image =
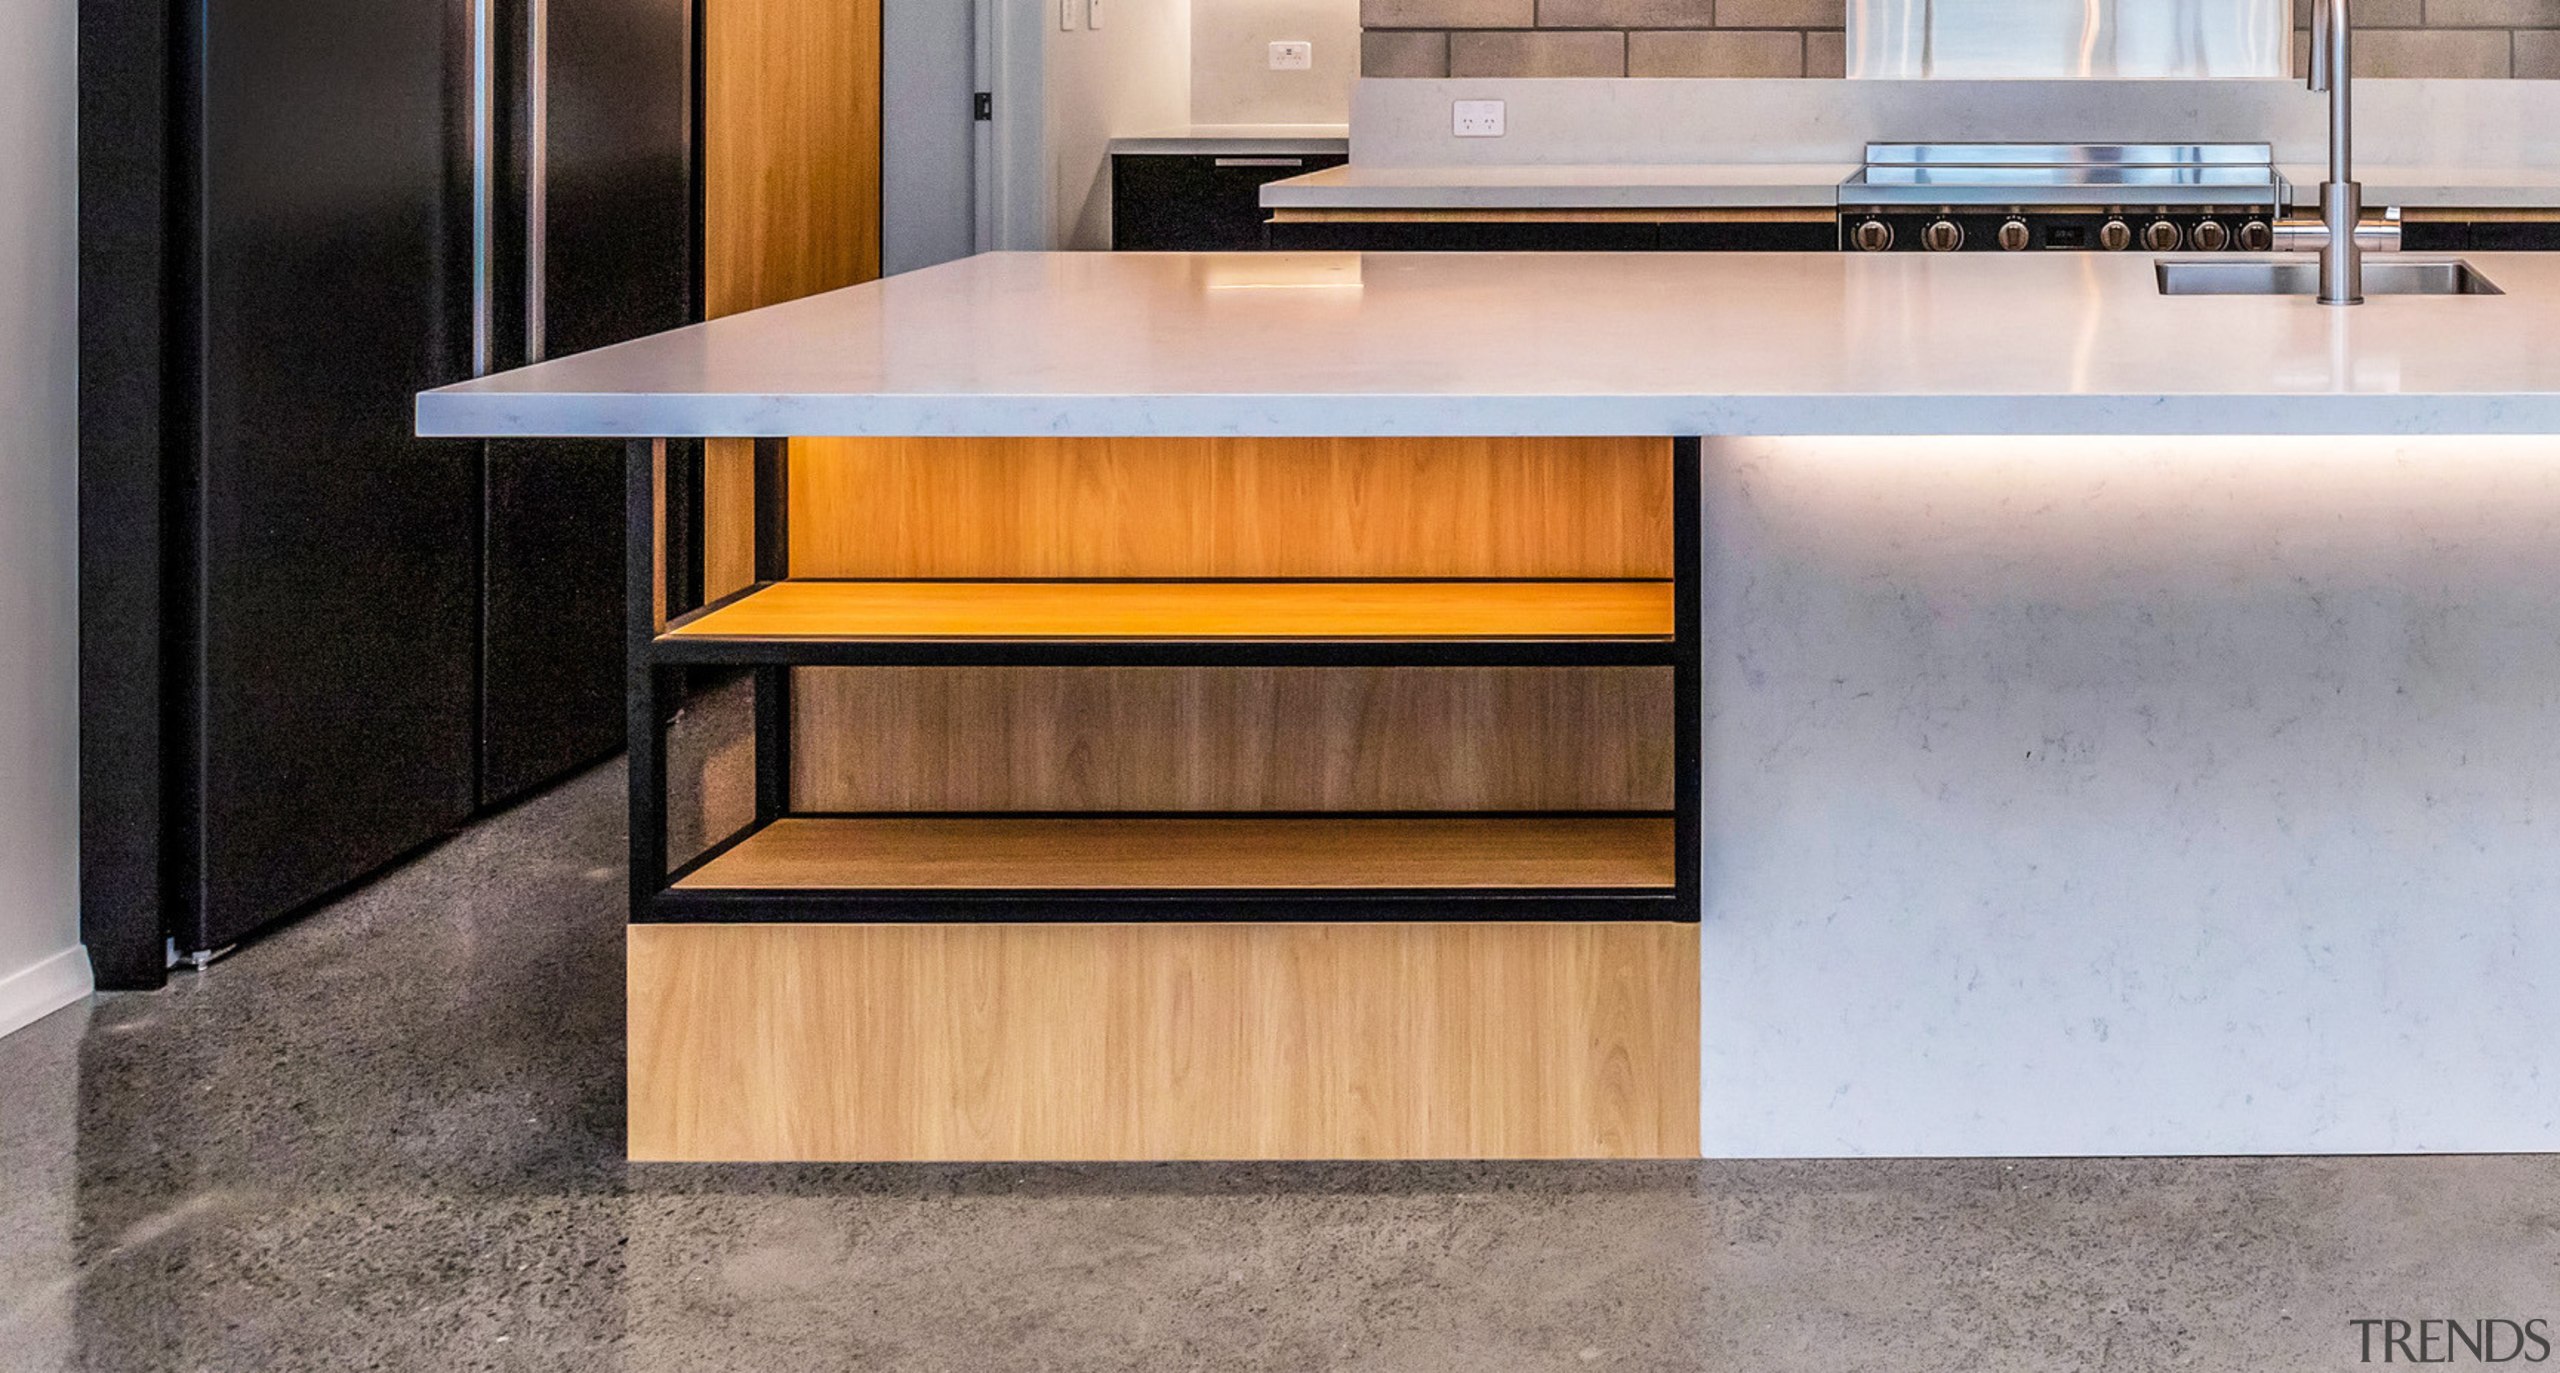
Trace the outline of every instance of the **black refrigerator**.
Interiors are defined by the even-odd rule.
[[[192,5],[82,0],[83,929],[105,986],[156,986],[167,957],[215,952],[560,775],[621,745],[621,448],[615,443],[423,441],[409,432],[416,391],[681,325],[694,315],[696,41],[691,0],[204,0]]]

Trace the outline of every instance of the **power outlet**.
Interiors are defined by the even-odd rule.
[[[1272,41],[1268,46],[1268,68],[1274,71],[1297,71],[1310,70],[1312,66],[1312,43],[1301,40]]]
[[[1103,29],[1104,9],[1104,0],[1087,0],[1086,22],[1089,29],[1098,30]]]
[[[1074,31],[1078,26],[1078,19],[1082,0],[1058,0],[1058,26],[1061,31]]]
[[[1505,135],[1505,102],[1501,100],[1459,100],[1452,102],[1452,131],[1454,136],[1462,138],[1478,138],[1501,137]]]

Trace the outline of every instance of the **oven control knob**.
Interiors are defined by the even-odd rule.
[[[2182,236],[2180,229],[2174,222],[2162,219],[2154,221],[2145,228],[2142,239],[2145,248],[2150,251],[2163,252],[2174,250],[2179,247]]]
[[[1852,237],[1856,249],[1866,252],[1880,252],[1890,249],[1895,238],[1891,225],[1881,219],[1867,219],[1858,224],[1853,231]]]
[[[2272,248],[2272,230],[2265,221],[2252,220],[2243,224],[2238,233],[2238,244],[2245,252],[2264,252]]]
[[[2122,251],[2130,245],[2133,239],[2132,230],[2124,220],[2111,218],[2102,225],[2099,234],[2100,245],[2107,251]]]
[[[2023,250],[2030,245],[2031,234],[2028,224],[2022,219],[2013,217],[2003,222],[1997,233],[1997,240],[2001,250],[2014,252]]]
[[[1923,230],[1922,241],[1924,248],[1933,252],[1951,252],[1961,248],[1965,239],[1962,227],[1950,219],[1942,218],[1931,223]]]
[[[2231,236],[2229,230],[2216,220],[2206,219],[2196,224],[2191,232],[2191,242],[2197,250],[2209,252],[2220,251],[2228,246]]]

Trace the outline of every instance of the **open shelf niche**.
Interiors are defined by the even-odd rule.
[[[1694,446],[1661,440],[1508,440],[770,440],[757,443],[753,530],[708,528],[682,505],[688,482],[666,483],[664,449],[635,453],[634,509],[650,519],[634,563],[635,687],[653,721],[683,671],[742,669],[755,677],[755,817],[700,853],[668,861],[662,763],[634,747],[634,871],[667,873],[664,883],[635,882],[635,920],[1694,919],[1696,887]],[[752,564],[753,579],[718,587],[678,570]],[[1370,674],[1314,686],[1251,674]],[[848,781],[877,757],[904,775]],[[745,538],[753,558],[702,546]],[[1575,786],[1578,767],[1608,779]]]

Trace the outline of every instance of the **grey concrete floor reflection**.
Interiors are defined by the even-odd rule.
[[[608,767],[468,832],[375,884],[157,995],[99,998],[0,1042],[0,1370],[65,1369],[1770,1370],[2341,1369],[2358,1366],[2350,1317],[2560,1316],[2560,1158],[1474,1165],[680,1168],[621,1162],[620,771]]]

